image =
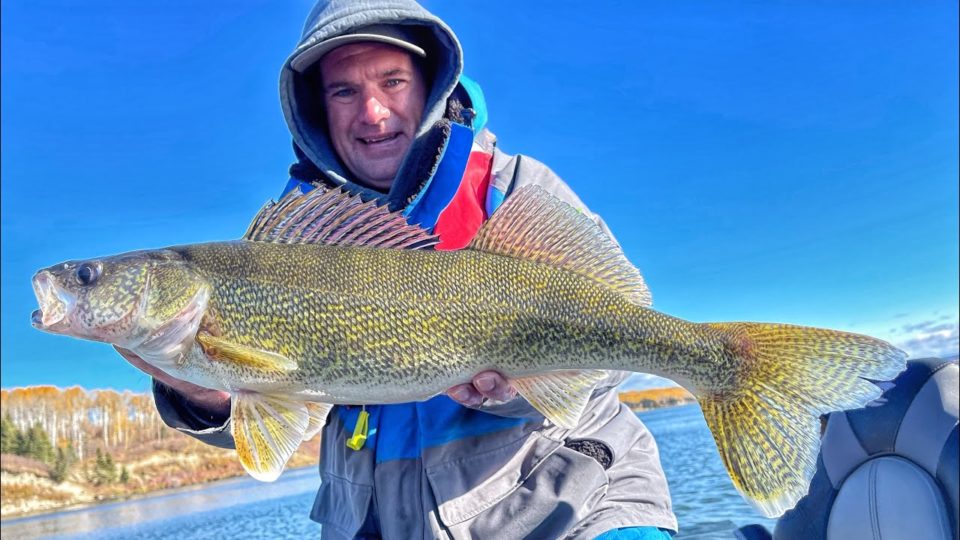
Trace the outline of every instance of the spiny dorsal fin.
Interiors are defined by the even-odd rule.
[[[363,202],[358,195],[352,195],[339,188],[331,189],[319,187],[304,194],[298,187],[276,202],[268,202],[253,220],[242,239],[253,241],[298,244],[316,244],[346,246],[362,246],[397,249],[419,249],[437,244],[438,239],[419,227],[408,224],[400,212],[392,212],[372,201]]]
[[[639,271],[627,260],[622,251],[600,227],[581,212],[535,185],[529,185],[521,188],[511,195],[484,225],[470,244],[471,249],[553,265],[593,279],[624,295],[634,303],[646,307],[651,306],[651,295]]]

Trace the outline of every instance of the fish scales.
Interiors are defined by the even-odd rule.
[[[494,368],[514,377],[542,371],[590,368],[663,371],[663,362],[690,364],[679,375],[695,380],[710,379],[705,370],[723,370],[724,362],[703,362],[713,354],[720,361],[725,350],[717,334],[633,304],[599,284],[559,268],[470,251],[457,252],[380,250],[304,245],[228,242],[205,244],[175,249],[212,287],[210,306],[224,337],[250,347],[272,351],[298,361],[298,369],[281,382],[294,392],[320,384],[341,387],[343,403],[359,403],[388,395],[401,402],[422,399],[468,379],[478,371]],[[256,384],[257,373],[248,373],[254,378],[239,381]],[[234,374],[220,374],[236,385]],[[197,354],[194,361],[206,365],[206,359]]]

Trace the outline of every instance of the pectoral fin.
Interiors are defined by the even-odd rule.
[[[512,379],[509,381],[517,390],[535,409],[556,425],[569,429],[577,426],[595,385],[608,375],[605,371],[589,370],[581,371],[559,371]]]
[[[232,397],[232,431],[238,456],[245,470],[253,477],[259,480],[268,482],[273,481],[280,475],[289,459],[302,441],[310,423],[307,405],[302,402],[294,401],[286,398],[253,393],[243,393]]]
[[[309,421],[308,426],[302,441],[307,441],[313,438],[324,426],[328,415],[333,406],[332,404],[312,402],[307,402],[306,405],[309,417]]]
[[[287,372],[297,370],[297,363],[282,355],[271,352],[249,347],[232,342],[204,331],[199,331],[197,335],[197,340],[206,355],[213,360],[232,362],[257,370],[267,372]]]

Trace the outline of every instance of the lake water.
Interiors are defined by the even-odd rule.
[[[264,484],[248,478],[238,478],[136,499],[38,516],[2,521],[3,538],[165,539],[188,540],[231,538],[317,538],[321,528],[307,518],[320,477],[314,467],[286,472],[276,483]],[[765,519],[744,502],[730,482],[716,452],[712,438],[696,404],[650,411],[640,415],[658,441],[661,460],[670,484],[674,508],[682,529],[678,539],[701,540],[716,538],[732,538],[731,531],[736,527],[751,523],[761,523],[772,529],[773,521]]]
[[[661,462],[668,479],[674,511],[679,521],[680,533],[677,538],[701,539],[732,538],[730,531],[738,527],[754,523],[762,524],[772,531],[775,520],[765,518],[740,496],[729,477],[719,457],[711,434],[697,404],[654,410],[639,414],[641,418],[653,434],[658,444]]]

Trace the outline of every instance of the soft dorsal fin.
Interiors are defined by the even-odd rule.
[[[352,195],[339,188],[331,189],[319,187],[303,194],[298,187],[276,202],[268,202],[255,217],[244,236],[243,240],[278,243],[376,247],[398,249],[419,249],[437,244],[438,239],[422,228],[408,224],[400,212],[392,212],[372,201],[363,202],[359,195]]]
[[[646,307],[651,306],[651,295],[639,271],[628,261],[619,247],[598,225],[581,212],[535,185],[527,185],[512,194],[484,225],[468,248],[501,255],[524,259],[560,267],[592,279],[622,294],[636,304]]]

